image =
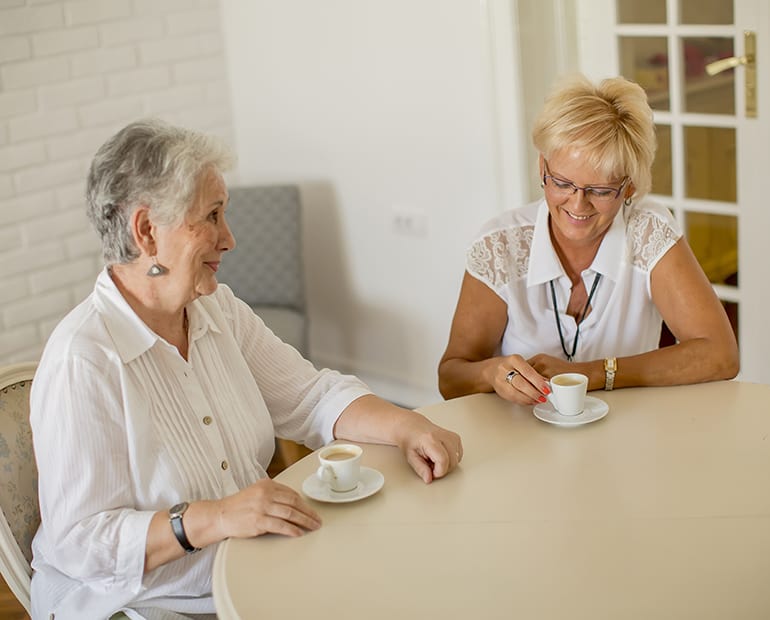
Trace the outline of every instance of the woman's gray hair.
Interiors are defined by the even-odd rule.
[[[163,225],[176,225],[182,222],[192,204],[202,173],[210,167],[222,172],[232,167],[233,159],[230,149],[218,138],[174,126],[155,119],[145,119],[127,125],[100,147],[92,161],[88,175],[86,192],[88,217],[101,239],[104,260],[107,265],[131,262],[139,257],[140,253],[134,241],[130,225],[131,215],[139,205],[149,206],[153,222]]]

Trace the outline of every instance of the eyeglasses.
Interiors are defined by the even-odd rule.
[[[544,163],[543,188],[556,198],[568,198],[578,192],[578,190],[582,190],[584,194],[591,202],[602,203],[609,203],[617,199],[630,179],[625,176],[618,188],[602,186],[579,186],[570,181],[556,177],[550,174],[547,161],[543,159]]]

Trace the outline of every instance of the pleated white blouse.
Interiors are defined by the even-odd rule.
[[[48,341],[32,385],[31,420],[38,470],[42,523],[33,542],[32,618],[107,618],[120,608],[159,607],[186,613],[213,612],[211,573],[216,544],[143,575],[146,533],[153,513],[183,501],[222,498],[266,476],[276,435],[299,441],[314,449],[333,439],[333,424],[347,405],[370,390],[358,379],[326,369],[320,371],[274,335],[255,314],[223,284],[213,295],[199,298],[187,307],[189,326],[189,362],[141,321],[118,291],[106,269],[98,277],[93,293],[60,322]]]

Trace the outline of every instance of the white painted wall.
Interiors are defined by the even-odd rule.
[[[522,57],[527,59],[521,67],[522,82],[527,87],[521,89],[519,96],[523,105],[526,131],[526,157],[529,198],[533,200],[542,196],[538,167],[538,154],[531,141],[531,129],[547,95],[559,78],[579,70],[579,51],[575,26],[577,9],[575,0],[517,0],[519,30],[519,41]]]
[[[150,115],[227,137],[231,135],[231,113],[222,46],[218,0],[74,0],[68,1],[0,0],[0,363],[38,358],[49,333],[62,316],[89,293],[101,264],[98,242],[85,217],[84,182],[89,159],[101,143],[118,128],[137,118]]]
[[[237,139],[241,182],[299,182],[306,208],[305,247],[311,326],[311,354],[316,363],[358,373],[384,396],[415,406],[437,400],[436,367],[444,348],[464,266],[464,249],[482,222],[506,206],[520,204],[526,194],[524,145],[514,0],[109,0],[0,0],[0,363],[37,358],[49,333],[64,314],[90,292],[100,262],[97,242],[83,214],[84,175],[94,150],[119,127],[146,114]],[[418,219],[421,237],[394,231],[396,212]]]
[[[250,0],[222,0],[227,60],[233,95],[235,138],[240,161],[239,176],[242,183],[293,182],[301,185],[305,211],[305,256],[311,324],[310,349],[315,363],[357,373],[382,395],[413,406],[439,400],[435,368],[444,349],[464,267],[464,249],[482,223],[505,207],[521,203],[526,193],[522,114],[518,106],[518,63],[513,38],[516,17],[509,0]],[[423,232],[418,236],[398,233],[393,224],[397,212],[416,218]]]

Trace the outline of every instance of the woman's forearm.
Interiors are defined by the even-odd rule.
[[[471,361],[459,358],[445,359],[440,363],[438,372],[439,380],[439,391],[446,400],[470,394],[492,392],[494,391],[493,384],[488,375],[504,358],[496,357],[478,361]]]
[[[145,574],[162,565],[185,556],[185,552],[174,534],[170,521],[169,511],[159,511],[154,514],[148,530],[145,554]],[[218,501],[198,501],[191,502],[183,517],[184,530],[189,542],[193,547],[202,548],[219,542],[225,538],[219,531],[219,518]]]
[[[334,437],[338,439],[346,439],[352,441],[398,445],[400,437],[400,428],[404,421],[415,415],[419,415],[414,412],[395,405],[371,394],[355,399],[340,415],[334,427]]]
[[[697,338],[637,355],[618,359],[618,366],[614,382],[616,388],[642,386],[662,386],[688,384],[735,378],[739,370],[739,359],[737,347],[732,346],[729,341],[721,343],[705,338]]]

